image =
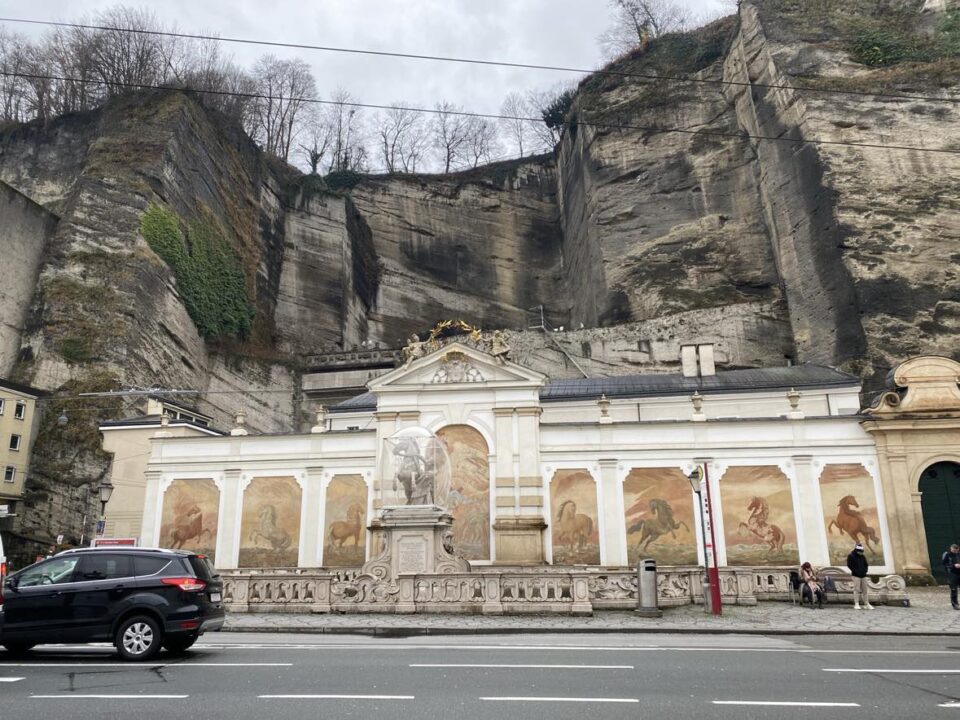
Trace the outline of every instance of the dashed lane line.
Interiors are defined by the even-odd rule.
[[[27,662],[23,663],[0,663],[0,667],[53,667],[74,668],[81,667],[85,668],[92,667],[123,667],[131,670],[164,668],[163,669],[204,667],[211,668],[277,667],[290,667],[294,664],[280,662],[272,663],[228,663],[198,662],[135,664],[127,662],[77,662],[73,663],[67,662]]]
[[[632,670],[636,668],[632,665],[597,665],[555,664],[435,664],[419,663],[417,664],[409,664],[409,668],[460,668],[523,669],[579,669],[618,670]]]
[[[536,697],[514,696],[485,696],[478,699],[482,701],[513,702],[543,702],[560,703],[564,702],[573,703],[629,703],[634,704],[639,703],[639,699],[633,698],[603,698],[597,697],[589,698],[567,697]]]
[[[20,677],[0,677],[0,683],[11,683],[21,681],[26,678]]]
[[[310,700],[333,699],[360,700],[414,700],[416,696],[408,695],[383,695],[351,694],[266,694],[256,696],[260,699],[287,699]]]
[[[172,694],[154,695],[132,694],[77,694],[69,693],[67,694],[30,695],[30,699],[91,699],[114,700],[118,699],[127,700],[138,700],[182,699],[189,698],[188,694]]]
[[[863,668],[824,668],[823,672],[846,673],[861,673],[868,674],[872,673],[883,674],[960,674],[960,669],[903,669]]]
[[[795,701],[761,701],[739,700],[715,700],[711,702],[715,705],[758,706],[797,707],[861,707],[858,703],[847,702]]]

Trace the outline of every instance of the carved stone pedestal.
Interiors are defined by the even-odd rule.
[[[493,526],[495,536],[497,565],[544,565],[543,536],[546,524],[541,517],[502,517],[497,519]]]
[[[362,573],[395,581],[421,574],[441,574],[469,572],[470,564],[456,553],[452,543],[452,531],[453,517],[441,508],[434,506],[398,506],[383,508],[380,518],[371,524],[371,529],[377,532],[380,538],[379,554],[363,565]],[[399,597],[395,612],[415,612],[416,608],[413,597]]]

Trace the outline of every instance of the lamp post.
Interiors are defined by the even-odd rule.
[[[722,610],[713,526],[711,521],[707,526],[706,517],[712,514],[709,483],[706,474],[706,467],[698,465],[687,477],[693,491],[697,496],[704,563],[704,601],[713,615],[722,615]],[[704,485],[706,489],[706,507],[703,501]],[[709,603],[707,598],[709,592]]]
[[[105,512],[106,506],[110,499],[114,490],[114,486],[107,480],[102,482],[97,488],[101,505],[101,513],[97,528],[97,535],[103,535],[105,528]]]

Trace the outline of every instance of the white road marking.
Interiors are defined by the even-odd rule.
[[[847,673],[869,673],[892,674],[960,674],[960,669],[874,669],[852,668],[825,668],[822,670],[826,672]]]
[[[577,665],[547,664],[427,664],[410,664],[409,667],[414,668],[493,668],[546,669],[634,669],[634,665]]]
[[[6,682],[7,683],[11,683],[24,680],[26,678],[20,677],[0,677],[0,683]]]
[[[206,663],[202,662],[180,663],[172,663],[134,664],[127,662],[105,663],[87,662],[73,663],[51,662],[32,662],[30,663],[0,663],[0,667],[57,667],[72,668],[81,667],[85,668],[92,667],[123,667],[131,670],[165,668],[163,669],[201,667],[290,667],[294,663]]]
[[[133,699],[182,699],[190,697],[185,694],[181,695],[177,694],[153,695],[123,694],[78,694],[68,693],[66,694],[31,695],[31,699]]]
[[[807,707],[860,707],[859,703],[841,702],[813,702],[791,701],[748,701],[726,700],[714,700],[712,704],[719,705],[762,706]]]
[[[586,698],[564,697],[534,697],[508,696],[502,697],[488,696],[479,698],[480,700],[487,701],[526,702],[562,702],[585,703],[639,703],[639,699],[629,698]]]
[[[940,704],[939,707],[950,708],[960,708],[960,701],[953,701]]]
[[[372,695],[340,694],[276,694],[274,695],[258,695],[257,697],[261,699],[362,699],[385,700],[413,700],[416,696],[408,695]]]
[[[887,655],[960,655],[960,651],[952,650],[854,650],[798,648],[689,647],[669,646],[617,646],[498,645],[487,645],[389,644],[366,643],[349,645],[313,644],[246,644],[194,645],[195,650],[260,650],[264,649],[301,650],[369,650],[375,648],[379,651],[390,650],[408,651],[413,650],[456,650],[555,651],[648,652],[709,652],[764,653],[826,654]]]

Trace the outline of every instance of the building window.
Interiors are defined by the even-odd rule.
[[[10,451],[19,451],[21,443],[21,436],[18,434],[12,434],[10,438],[9,447]]]
[[[13,466],[6,466],[4,473],[4,482],[11,483],[15,482],[16,472],[16,468]]]
[[[22,421],[25,417],[26,411],[26,404],[22,402],[17,402],[15,406],[15,411],[14,418]]]

